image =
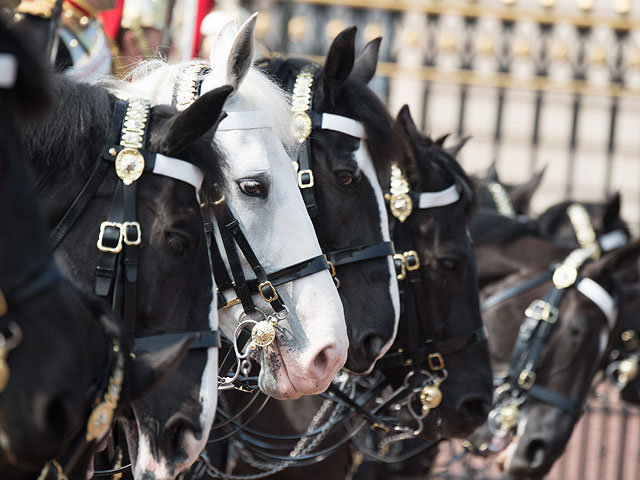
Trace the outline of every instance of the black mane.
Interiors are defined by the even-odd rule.
[[[108,140],[109,128],[116,97],[101,87],[72,81],[61,75],[52,75],[51,88],[53,100],[53,107],[47,115],[34,121],[23,122],[19,130],[18,135],[36,170],[39,184],[46,182],[49,177],[70,168],[87,170],[94,164]],[[223,170],[222,154],[214,147],[214,158],[211,158],[212,132],[190,145],[186,152],[157,152],[179,157],[199,167],[205,175],[205,187],[221,182]],[[148,128],[154,130],[154,122],[161,123],[160,130],[155,130],[149,143],[154,145],[161,141],[169,125],[168,121],[176,112],[174,108],[169,106],[153,106],[150,116],[153,120]]]
[[[392,118],[389,114],[385,105],[367,85],[360,81],[349,77],[344,83],[337,98],[335,103],[345,107],[349,112],[349,116],[363,124],[367,134],[367,145],[377,172],[380,176],[388,174],[391,162],[401,156],[401,137],[395,126]],[[297,75],[304,66],[313,66],[319,70],[314,87],[314,106],[323,102],[322,89],[318,88],[322,81],[323,70],[321,65],[306,59],[298,58],[266,58],[258,61],[257,65],[286,91],[290,92]]]
[[[536,224],[531,221],[522,221],[517,219],[513,219],[500,214],[491,208],[484,208],[480,207],[474,214],[470,225],[470,229],[472,237],[476,243],[482,243],[495,242],[501,244],[509,243],[521,237],[533,235],[539,237],[539,233]]]

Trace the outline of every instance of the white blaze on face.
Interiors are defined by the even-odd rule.
[[[373,188],[378,208],[380,220],[380,227],[383,241],[390,241],[389,222],[386,206],[382,189],[378,180],[374,165],[364,140],[362,140],[358,149],[355,153],[354,157],[358,164],[360,169]],[[390,348],[396,336],[400,315],[400,300],[395,268],[392,258],[388,255],[387,259],[389,267],[389,290],[394,310],[394,327],[393,334],[389,341],[384,345],[376,359],[380,359]]]

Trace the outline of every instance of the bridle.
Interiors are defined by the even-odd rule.
[[[410,189],[409,183],[398,166],[392,164],[390,193],[386,195],[391,213],[395,219],[392,230],[394,243],[398,252],[394,257],[400,291],[402,310],[399,329],[402,329],[390,351],[377,363],[378,367],[389,377],[402,378],[404,384],[415,376],[420,388],[413,393],[420,399],[421,411],[417,412],[412,407],[408,410],[421,427],[422,421],[431,410],[437,408],[441,404],[442,394],[439,387],[448,375],[445,365],[445,357],[487,339],[483,326],[469,333],[448,339],[428,338],[423,331],[423,318],[429,318],[429,310],[426,302],[419,255],[412,243],[410,229],[406,221],[414,210],[424,210],[452,205],[460,200],[460,191],[456,184],[437,192],[415,192]],[[397,342],[399,338],[407,338],[407,344]],[[413,398],[407,404],[411,405]]]
[[[205,349],[220,347],[220,338],[217,330],[194,331],[134,338],[136,315],[136,292],[138,272],[138,251],[142,242],[141,227],[136,217],[136,181],[144,174],[155,174],[173,178],[191,184],[198,191],[203,183],[203,175],[197,167],[183,160],[147,150],[150,103],[143,99],[131,99],[127,101],[116,99],[112,115],[108,139],[97,160],[93,171],[83,187],[50,235],[51,248],[56,249],[94,197],[110,169],[114,168],[120,180],[116,184],[107,218],[100,226],[97,244],[99,254],[94,291],[95,296],[111,299],[112,311],[122,319],[130,337],[134,342],[134,352],[138,354],[157,350],[169,346],[186,337],[191,337],[190,349]],[[102,409],[95,417],[96,421],[100,421],[105,433],[111,425],[113,414],[105,415],[107,407],[101,405],[112,406],[105,395],[105,401],[97,406]],[[59,464],[51,467],[49,471],[58,475],[58,479],[65,478]],[[120,356],[109,355],[113,364],[122,371]],[[114,344],[114,352],[123,350]],[[110,473],[95,471],[96,475]],[[100,437],[92,434],[93,439]],[[41,480],[50,478],[45,476]]]
[[[49,459],[39,473],[38,480],[67,480],[66,472],[71,471],[93,442],[101,440],[107,433],[113,420],[119,402],[124,374],[124,352],[118,337],[112,333],[105,317],[100,315],[99,321],[108,340],[106,360],[86,396],[87,400],[92,406],[86,421],[86,427],[72,439],[69,448],[61,459]],[[0,320],[15,307],[59,286],[65,280],[52,258],[48,262],[24,283],[11,285],[2,285],[0,292]],[[6,361],[10,351],[18,347],[22,340],[22,331],[18,323],[11,321],[7,324],[8,336],[0,333],[0,396],[7,386],[10,378],[10,369]]]
[[[229,354],[222,362],[220,370],[224,376],[236,361],[235,373],[231,376],[219,377],[219,389],[223,390],[232,388],[245,389],[246,385],[236,384],[241,372],[248,373],[250,366],[248,358],[258,348],[265,348],[276,339],[278,322],[287,318],[289,311],[276,287],[330,268],[325,255],[319,255],[271,273],[265,271],[245,235],[225,196],[221,196],[209,204],[214,213],[216,226],[222,242],[221,249],[214,232],[215,226],[209,223],[205,227],[210,248],[210,255],[218,296],[218,310],[242,304],[243,309],[232,339],[234,358]],[[186,66],[174,85],[172,102],[179,111],[187,108],[199,97],[204,79],[211,70],[205,63],[195,62]],[[241,112],[228,112],[218,127],[218,131],[263,128],[272,128],[272,120],[256,112],[245,111]],[[268,314],[253,302],[253,294],[258,294],[273,310],[273,314]],[[247,279],[242,267],[241,254],[247,262],[255,275],[255,279]],[[227,299],[222,292],[232,289],[235,293],[235,298]],[[257,313],[263,318],[259,321],[252,320],[249,316]],[[250,337],[244,327],[251,327]],[[239,345],[247,345],[243,352]],[[229,267],[224,262],[225,256]]]
[[[617,303],[608,291],[595,281],[581,275],[581,271],[588,261],[598,259],[602,253],[626,244],[626,236],[619,231],[614,231],[597,238],[586,209],[581,204],[573,204],[568,207],[567,212],[580,247],[569,254],[563,262],[544,273],[516,286],[489,296],[481,306],[483,312],[499,303],[537,287],[551,280],[553,284],[542,299],[534,300],[525,311],[525,318],[517,337],[507,372],[493,378],[496,388],[494,406],[490,413],[488,426],[495,437],[504,438],[517,426],[520,406],[529,398],[545,403],[560,410],[577,419],[581,412],[584,400],[576,402],[536,382],[538,370],[544,348],[548,342],[559,319],[559,307],[568,288],[576,288],[602,311],[607,321],[608,334],[614,331],[617,319]],[[600,352],[603,353],[609,338],[603,333],[600,338]]]
[[[292,162],[297,174],[299,187],[309,215],[313,223],[318,238],[328,260],[334,281],[338,287],[340,283],[337,274],[338,267],[350,264],[394,255],[392,242],[380,242],[353,246],[338,250],[331,250],[327,251],[314,191],[315,181],[313,170],[313,137],[309,137],[314,130],[329,130],[345,134],[363,141],[367,139],[365,126],[360,122],[348,117],[313,110],[314,84],[319,69],[312,65],[305,65],[290,81],[287,89],[292,95],[292,130],[299,143],[303,145]],[[279,76],[279,68],[274,75]]]

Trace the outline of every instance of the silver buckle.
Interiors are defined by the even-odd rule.
[[[543,300],[538,299],[533,301],[525,311],[525,315],[530,318],[536,320],[540,321],[544,321],[551,324],[556,323],[558,318],[559,314],[558,308]]]
[[[122,232],[123,242],[128,245],[133,245],[133,246],[141,244],[141,225],[137,222],[122,222]],[[136,229],[136,237],[132,240],[130,240],[128,234],[128,230],[127,232],[128,227],[132,227]]]

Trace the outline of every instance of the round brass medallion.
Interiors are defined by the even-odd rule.
[[[274,326],[268,321],[263,320],[259,322],[253,327],[251,336],[254,343],[259,347],[265,347],[271,344],[275,338],[276,332]]]
[[[145,165],[144,158],[138,150],[131,148],[125,148],[119,152],[116,158],[115,165],[117,175],[120,177],[125,185],[130,185],[142,175]]]
[[[307,113],[303,112],[296,112],[293,116],[291,126],[291,130],[296,139],[302,144],[310,134],[312,130],[312,123],[311,119]]]
[[[420,400],[423,406],[423,410],[427,409],[431,409],[435,408],[439,406],[442,400],[442,393],[438,386],[430,385],[423,388],[420,393]]]
[[[572,285],[576,281],[578,272],[574,267],[564,264],[566,265],[562,265],[555,270],[552,280],[556,288],[561,289],[567,288]]]
[[[393,215],[395,217],[401,222],[403,222],[409,217],[412,212],[413,208],[413,204],[411,198],[408,194],[404,193],[396,193],[391,195],[390,202],[390,208]]]

